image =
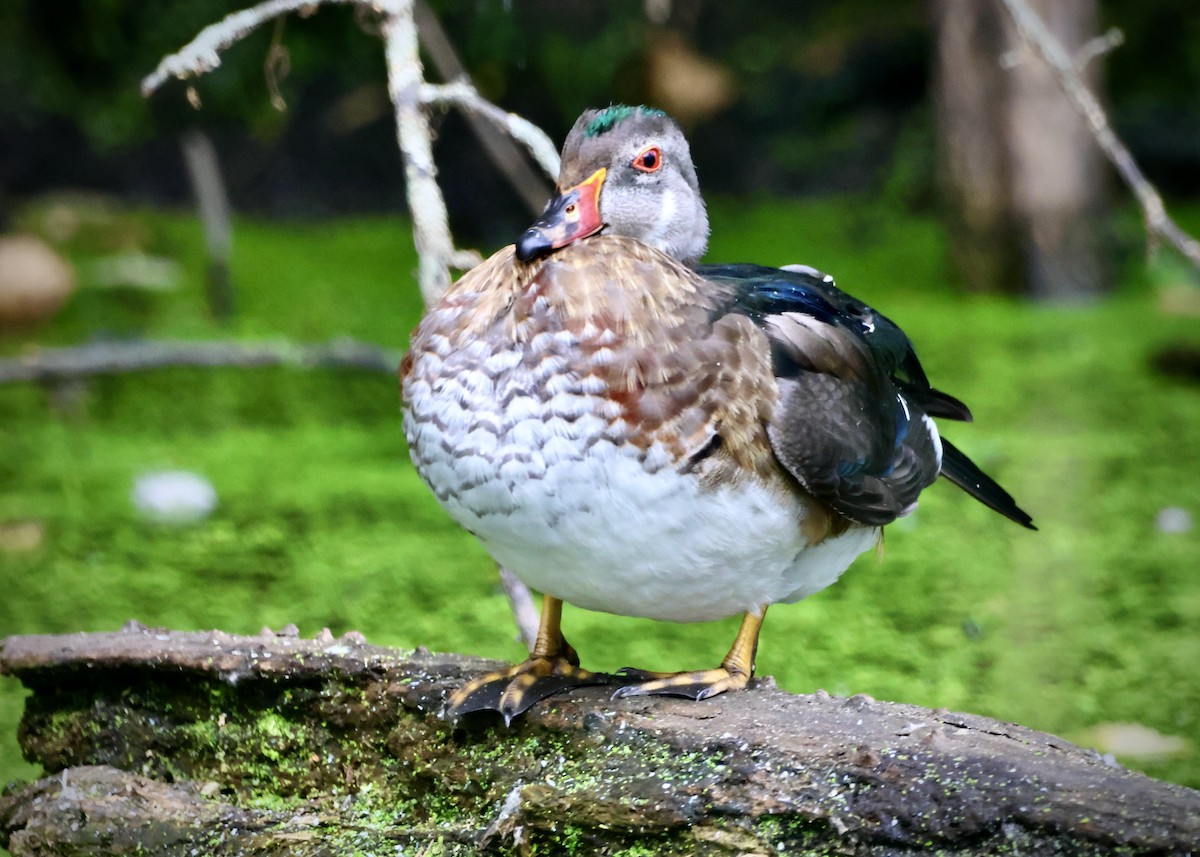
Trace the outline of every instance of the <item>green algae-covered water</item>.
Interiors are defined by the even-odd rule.
[[[791,691],[827,690],[988,714],[1114,751],[1123,763],[1197,788],[1200,776],[1200,384],[1160,375],[1150,360],[1164,345],[1200,345],[1200,319],[1160,310],[1159,293],[1189,275],[1166,264],[1134,265],[1115,296],[1088,306],[1056,307],[958,295],[945,284],[943,236],[934,222],[848,200],[795,203],[716,201],[711,261],[808,262],[835,273],[841,286],[879,307],[909,331],[935,384],[970,403],[976,423],[943,425],[946,434],[1010,490],[1037,521],[1039,533],[1025,532],[943,483],[926,492],[916,515],[889,528],[881,556],[864,555],[839,584],[801,604],[773,608],[764,628],[757,669]],[[522,654],[488,556],[440,511],[406,461],[394,376],[273,368],[150,371],[51,389],[32,384],[0,385],[0,537],[0,635],[114,630],[131,617],[150,625],[247,633],[295,622],[303,634],[358,629],[373,643],[518,659]],[[402,219],[360,219],[315,225],[239,223],[233,272],[240,314],[232,330],[217,330],[205,319],[200,227],[188,218],[154,211],[88,215],[63,249],[79,266],[81,290],[48,329],[0,342],[3,357],[33,346],[125,337],[284,337],[310,342],[345,334],[400,350],[420,312],[408,226]],[[568,609],[564,627],[588,667],[674,669],[714,666],[732,640],[737,620],[685,627]],[[202,473],[217,490],[218,508],[199,524],[165,525],[143,521],[130,500],[136,477],[163,468]],[[179,288],[161,293],[97,287],[95,261],[132,245],[179,263]],[[21,759],[15,737],[23,696],[15,680],[0,679],[0,782],[38,774]]]

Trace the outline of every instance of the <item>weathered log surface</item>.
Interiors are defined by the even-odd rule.
[[[986,718],[853,697],[787,694],[760,680],[756,688],[699,703],[667,699],[610,700],[602,687],[581,690],[540,703],[508,729],[490,714],[452,726],[438,716],[448,689],[496,664],[462,656],[390,650],[367,645],[358,637],[171,633],[131,624],[121,633],[9,638],[0,643],[0,671],[16,676],[32,691],[19,737],[27,757],[44,765],[49,776],[0,796],[0,843],[16,856],[134,853],[149,855],[368,854],[814,854],[1185,854],[1200,850],[1200,793],[1129,772],[1052,736]]]

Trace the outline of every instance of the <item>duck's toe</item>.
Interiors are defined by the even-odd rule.
[[[615,678],[607,674],[590,672],[572,663],[565,657],[539,657],[530,659],[509,669],[487,674],[469,682],[452,694],[448,700],[444,713],[447,719],[456,720],[467,714],[482,711],[497,711],[504,717],[506,724],[542,699],[570,688],[610,683]]]
[[[697,700],[705,699],[732,690],[744,689],[752,676],[747,672],[722,666],[716,669],[675,673],[655,673],[626,668],[618,672],[622,678],[633,679],[637,682],[621,687],[613,694],[613,698],[653,695],[674,696]]]

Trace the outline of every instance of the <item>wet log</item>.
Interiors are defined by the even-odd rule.
[[[357,635],[300,639],[292,632],[245,637],[148,629],[133,623],[120,633],[13,637],[0,642],[0,671],[15,676],[31,691],[18,738],[28,758],[44,766],[47,776],[0,796],[0,844],[17,857],[111,853],[256,855],[265,854],[817,854],[1183,854],[1200,846],[1200,792],[1146,778],[1055,737],[986,718],[869,699],[785,694],[763,679],[752,689],[699,703],[661,698],[610,700],[604,688],[583,689],[543,701],[508,728],[493,714],[474,715],[454,725],[439,716],[448,690],[496,664],[464,656],[390,650],[368,645]]]

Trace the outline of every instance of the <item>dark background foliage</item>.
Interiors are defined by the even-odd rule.
[[[240,211],[287,216],[403,208],[403,191],[379,43],[363,34],[376,26],[370,17],[337,7],[257,33],[225,55],[221,71],[194,84],[202,107],[193,108],[178,83],[146,102],[137,91],[140,78],[206,24],[241,7],[230,0],[166,0],[152,4],[124,0],[10,1],[0,8],[0,201],[62,187],[94,189],[155,203],[184,203],[188,197],[176,135],[196,124],[215,137],[234,204]],[[651,58],[664,39],[675,36],[724,69],[733,85],[730,105],[687,124],[706,191],[795,195],[861,191],[897,193],[907,205],[929,205],[934,174],[930,100],[931,15],[923,3],[886,0],[679,4],[661,26],[648,23],[643,3],[624,0],[599,4],[562,0],[439,0],[433,5],[480,88],[493,100],[528,117],[559,140],[582,108],[613,101],[652,102]],[[1106,60],[1105,81],[1114,121],[1152,179],[1177,194],[1200,194],[1200,19],[1193,0],[1147,0],[1137,5],[1111,0],[1102,4],[1102,24],[1122,29],[1126,42]],[[518,201],[482,156],[456,116],[442,119],[438,156],[456,225],[467,242],[486,243],[526,215]],[[286,47],[287,65],[266,68],[272,40]],[[271,106],[271,81],[277,81],[286,109]]]

